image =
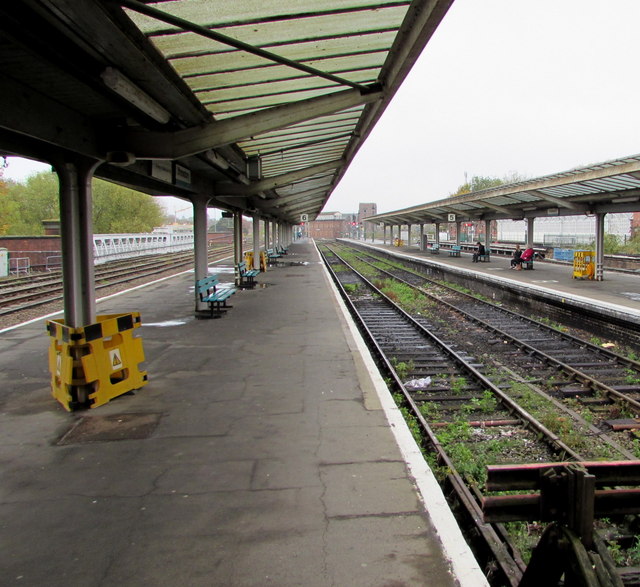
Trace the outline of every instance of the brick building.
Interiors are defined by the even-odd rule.
[[[356,219],[354,214],[344,214],[340,212],[326,212],[321,214],[313,221],[306,224],[305,229],[305,233],[311,238],[318,240],[326,239],[327,240],[332,240],[336,238],[347,237],[351,236],[355,237],[357,232]]]

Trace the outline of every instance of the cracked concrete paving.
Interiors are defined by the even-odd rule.
[[[1,333],[0,464],[0,525],[3,584],[53,587],[129,585],[247,586],[260,585],[351,586],[452,585],[456,583],[379,403],[364,395],[362,377],[347,344],[326,279],[311,243],[293,244],[290,259],[310,264],[270,269],[257,280],[266,286],[236,293],[229,314],[218,320],[193,320],[193,275],[187,274],[99,303],[99,314],[140,310],[149,384],[91,412],[66,413],[50,396],[44,321]],[[79,420],[108,418],[135,414],[156,414],[157,423],[145,438],[103,441],[89,438],[62,446],[56,442]],[[161,326],[167,320],[178,322],[170,327]]]

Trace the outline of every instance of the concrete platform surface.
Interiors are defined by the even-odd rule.
[[[68,414],[50,395],[44,319],[0,333],[0,432],[1,438],[0,529],[3,584],[53,587],[129,585],[231,586],[288,585],[322,586],[481,585],[485,583],[393,403],[339,302],[312,243],[294,243],[284,265],[259,276],[257,289],[238,292],[232,299],[233,308],[220,320],[196,320],[193,316],[193,275],[188,273],[99,302],[99,315],[140,310],[149,384],[94,410]],[[231,281],[230,268],[211,269]]]

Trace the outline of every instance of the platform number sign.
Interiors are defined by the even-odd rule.
[[[456,214],[450,213],[448,215],[448,222],[455,222],[456,220]]]
[[[308,214],[301,214],[300,217],[300,222],[308,222]]]

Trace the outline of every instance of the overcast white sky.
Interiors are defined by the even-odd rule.
[[[513,172],[533,178],[575,167],[640,153],[640,75],[636,72],[640,48],[640,0],[456,0],[434,36],[325,207],[325,211],[357,212],[358,202],[376,202],[380,213],[444,198],[473,175],[502,177]],[[5,177],[21,180],[33,169],[33,163],[25,167],[11,157]]]

